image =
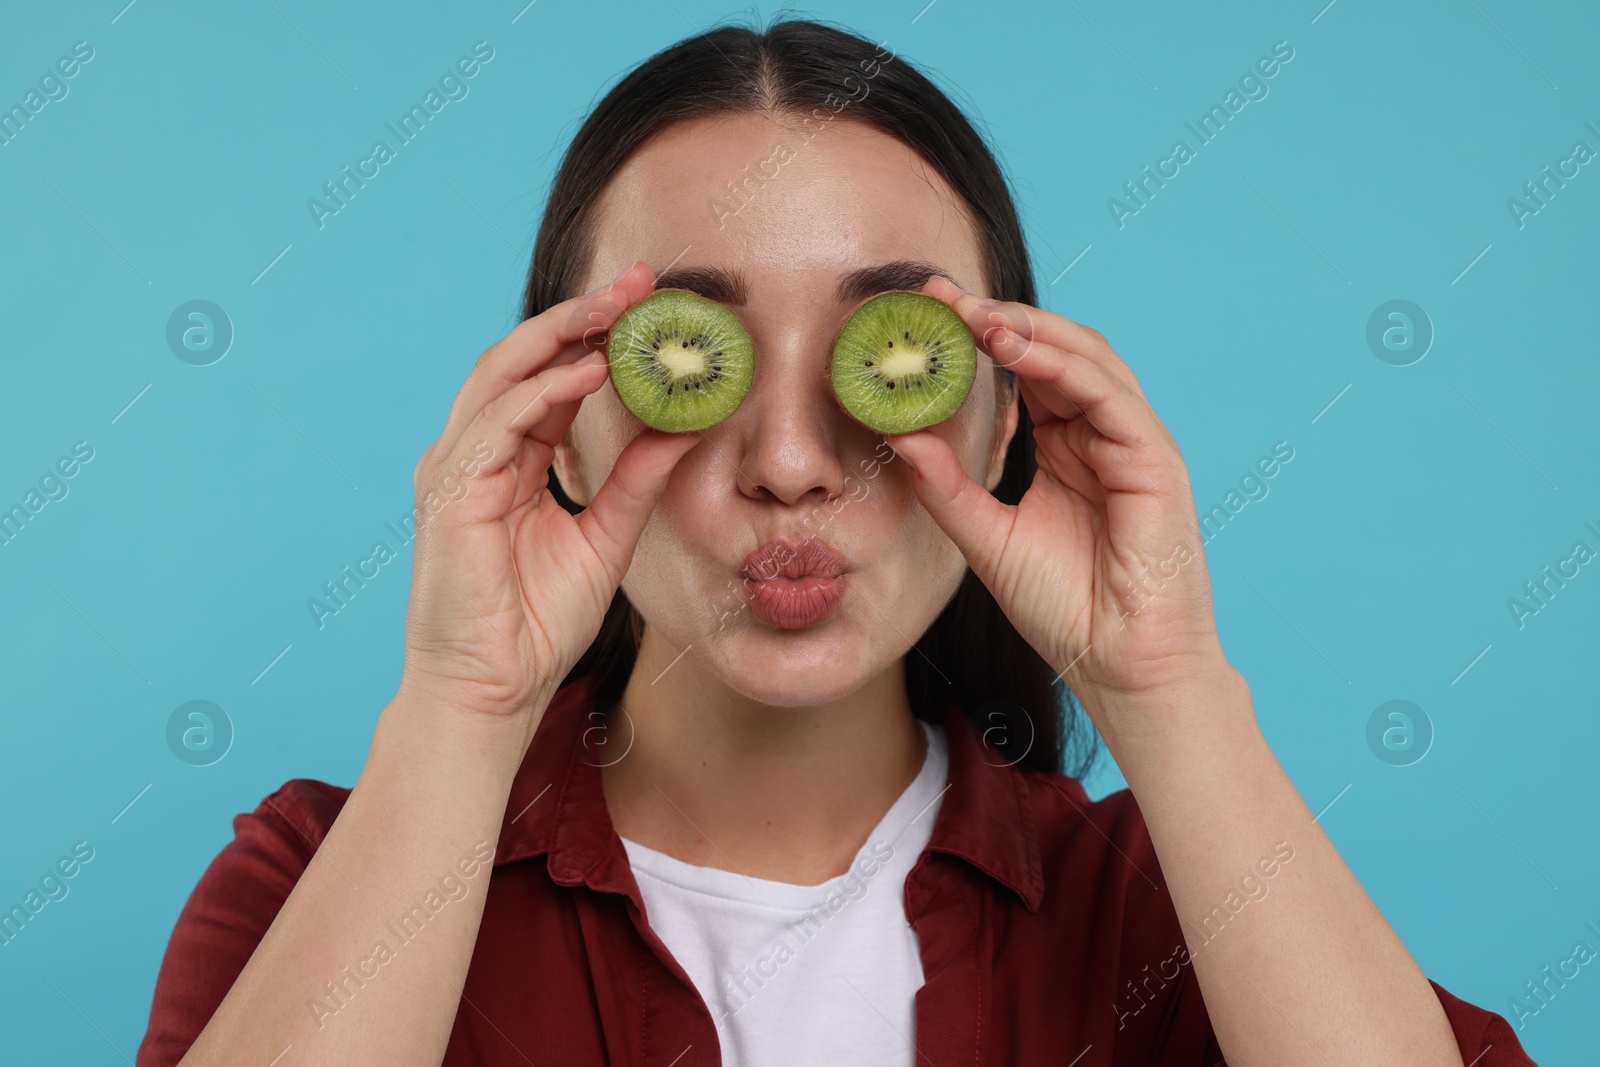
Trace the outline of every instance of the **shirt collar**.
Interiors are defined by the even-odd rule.
[[[600,765],[615,758],[602,715],[594,708],[599,675],[590,674],[564,684],[549,703],[511,788],[494,862],[497,866],[546,854],[550,877],[559,884],[578,885],[633,895],[636,890],[621,839],[616,835],[605,804]],[[985,743],[966,713],[952,700],[945,706],[943,719],[949,751],[949,788],[944,792],[927,849],[958,857],[1014,892],[1030,912],[1038,911],[1044,890],[1039,841],[1025,768],[1005,763],[998,750]]]

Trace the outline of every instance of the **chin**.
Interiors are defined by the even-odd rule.
[[[857,630],[847,625],[848,618],[836,616],[825,624],[801,629],[777,629],[750,617],[746,611],[738,621],[708,641],[707,667],[721,678],[724,684],[750,699],[773,707],[805,707],[823,704],[846,697],[893,664],[891,658],[875,664],[862,654],[863,639]]]

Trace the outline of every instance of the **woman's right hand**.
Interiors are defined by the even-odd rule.
[[[635,545],[678,459],[698,442],[698,434],[670,435],[647,429],[625,447],[604,483],[581,514],[573,517],[545,489],[554,452],[576,415],[581,401],[608,381],[604,336],[624,309],[654,289],[654,273],[637,261],[608,287],[586,296],[570,298],[523,322],[484,352],[457,394],[441,437],[422,456],[415,473],[417,521],[401,690],[426,696],[440,714],[460,713],[503,721],[523,717],[528,740],[551,695],[594,638],[631,560]]]

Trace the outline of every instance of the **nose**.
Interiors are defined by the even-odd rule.
[[[849,433],[848,418],[834,401],[825,367],[811,354],[770,352],[764,361],[758,347],[756,372],[752,387],[735,416],[724,424],[731,432],[718,444],[724,451],[733,446],[740,493],[748,499],[792,507],[807,506],[827,501],[843,493],[846,468],[839,453]]]

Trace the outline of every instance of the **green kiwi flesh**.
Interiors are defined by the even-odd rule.
[[[655,429],[676,434],[707,429],[732,415],[749,391],[753,380],[753,343],[738,315],[723,305],[684,289],[660,289],[630,306],[610,329],[606,345],[611,382],[621,401],[642,422]]]
[[[831,371],[833,387],[841,406],[858,422],[882,434],[907,434],[951,418],[966,399],[975,380],[977,359],[975,341],[960,315],[945,302],[924,293],[892,290],[869,299],[849,318],[834,347]]]

